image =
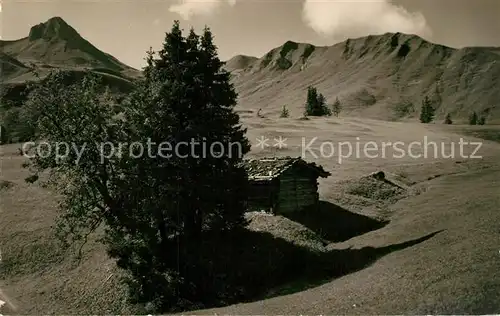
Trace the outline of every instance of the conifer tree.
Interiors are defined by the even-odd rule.
[[[318,102],[317,104],[318,94],[317,89],[314,87],[309,87],[307,92],[306,111],[307,115],[310,116],[316,116],[317,114]]]
[[[477,125],[478,121],[478,116],[476,112],[474,110],[473,112],[469,117],[469,125]]]
[[[280,114],[280,118],[288,118],[289,116],[289,112],[286,106],[284,105],[282,108],[282,110]]]
[[[326,104],[326,98],[322,94],[318,92],[316,88],[312,86],[308,88],[306,104],[305,109],[305,114],[308,116],[320,116],[331,115],[331,111]]]
[[[8,142],[8,138],[7,131],[3,124],[0,124],[0,144],[7,144]]]
[[[332,104],[332,108],[333,114],[337,117],[339,117],[339,115],[341,111],[341,104],[338,98],[339,97],[337,97],[333,105]]]
[[[140,168],[147,169],[153,183],[162,184],[152,188],[148,194],[157,201],[148,211],[158,214],[156,225],[160,238],[155,246],[162,251],[158,256],[165,272],[179,277],[174,278],[176,297],[199,303],[215,294],[207,292],[211,281],[207,279],[200,251],[204,231],[211,231],[220,236],[245,224],[244,217],[247,179],[245,171],[240,165],[242,156],[249,151],[249,144],[234,108],[237,96],[230,82],[229,73],[222,69],[223,64],[217,56],[217,50],[210,30],[206,27],[200,37],[192,29],[187,38],[183,37],[178,22],[175,22],[171,32],[167,34],[164,45],[157,59],[149,58],[144,94],[154,97],[144,105],[151,110],[147,116],[149,128],[140,129],[139,139],[154,136],[154,143],[168,142],[175,150],[168,159],[150,160],[140,163]],[[129,120],[139,124],[144,118],[135,114],[137,107],[132,104],[128,107]],[[151,300],[165,294],[151,291],[142,295],[141,299]],[[140,95],[136,102],[140,102],[146,98]],[[143,286],[136,285],[135,292]],[[183,144],[196,144],[189,146],[180,146]],[[167,236],[178,236],[173,239]]]
[[[426,96],[422,102],[422,104],[420,116],[420,122],[423,123],[428,123],[432,122],[434,118],[435,110],[432,105],[430,99]]]

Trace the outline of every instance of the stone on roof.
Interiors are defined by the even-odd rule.
[[[280,175],[289,168],[295,165],[301,165],[315,170],[319,177],[325,178],[331,175],[330,173],[324,170],[322,166],[317,165],[314,163],[309,163],[305,161],[300,157],[295,158],[289,156],[285,157],[278,157],[254,159],[247,159],[243,160],[243,165],[247,172],[250,180],[272,180]]]

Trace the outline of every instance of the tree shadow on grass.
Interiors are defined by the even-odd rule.
[[[372,247],[366,247],[359,249],[350,249],[326,251],[314,251],[310,249],[292,244],[280,238],[276,238],[269,233],[245,231],[219,241],[216,247],[209,239],[205,239],[207,246],[203,248],[205,266],[201,268],[205,276],[205,298],[197,308],[203,308],[218,307],[236,303],[256,301],[265,298],[294,293],[328,282],[338,277],[358,271],[370,265],[378,259],[392,252],[405,249],[425,241],[435,236],[439,231],[414,240],[378,248]]]
[[[320,201],[318,209],[308,208],[301,211],[282,215],[293,221],[301,224],[308,228],[317,234],[322,238],[331,242],[342,242],[365,233],[382,228],[388,224],[388,221],[379,221],[369,217],[351,212],[337,205],[324,201]]]
[[[441,232],[443,230],[432,233],[416,239],[400,243],[377,248],[373,247],[365,247],[358,249],[351,248],[339,250],[333,250],[323,253],[316,257],[317,260],[308,268],[309,273],[303,278],[292,282],[282,287],[276,289],[266,297],[272,297],[290,294],[302,291],[324,284],[342,276],[359,271],[368,267],[382,257],[396,251],[403,250],[419,244],[428,240]]]

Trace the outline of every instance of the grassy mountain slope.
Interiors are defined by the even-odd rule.
[[[248,304],[239,304],[215,310],[193,312],[189,314],[380,314],[493,314],[499,312],[500,274],[498,267],[498,223],[500,219],[498,190],[500,146],[496,141],[485,140],[479,153],[484,159],[444,159],[404,157],[400,159],[386,159],[379,154],[377,158],[346,158],[340,165],[335,157],[314,158],[308,153],[305,158],[323,166],[334,175],[320,180],[319,191],[321,200],[330,207],[313,215],[314,223],[303,218],[256,215],[251,217],[250,228],[261,233],[270,233],[272,238],[254,248],[241,248],[252,260],[247,265],[256,269],[258,283],[266,282],[286,270],[295,272],[288,281],[264,295],[268,299]],[[0,198],[2,202],[0,228],[0,247],[2,254],[0,265],[0,300],[7,302],[7,310],[0,309],[6,314],[148,314],[125,303],[125,289],[119,282],[120,273],[93,234],[83,250],[83,258],[78,261],[73,252],[62,251],[54,237],[52,228],[57,214],[57,194],[37,184],[31,185],[22,180],[30,173],[21,167],[25,159],[17,153],[17,144],[4,146],[1,153]],[[273,148],[260,149],[255,145],[249,155],[255,158],[275,154],[282,156],[300,156],[302,139],[318,138],[311,148],[318,155],[322,141],[353,141],[360,135],[362,142],[419,141],[425,136],[436,142],[457,142],[461,136],[467,141],[479,141],[480,134],[500,135],[499,127],[478,126],[472,127],[391,122],[355,118],[296,120],[263,119],[252,117],[243,120],[251,141],[262,135],[271,138],[286,136],[288,146],[275,153]],[[386,196],[387,191],[376,192],[376,186],[366,185],[345,187],[344,183],[356,183],[364,176],[378,170],[398,176],[409,186],[407,193],[395,202],[384,199],[385,205],[373,204],[373,200]],[[384,226],[358,231],[380,215],[390,222]],[[308,279],[300,268],[316,267],[321,278]],[[324,247],[321,258],[305,257]],[[469,156],[476,146],[464,147],[464,153]],[[327,251],[333,258],[323,256]]]
[[[85,39],[72,27],[59,17],[54,17],[44,22],[32,27],[27,37],[10,41],[0,41],[0,48],[2,52],[0,58],[2,69],[2,97],[8,100],[22,101],[22,97],[27,81],[37,80],[32,71],[36,71],[41,78],[47,75],[51,70],[58,69],[73,73],[76,79],[86,72],[90,71],[100,74],[104,77],[106,84],[118,91],[125,92],[130,89],[133,78],[139,77],[141,72],[122,63],[112,56],[101,51]]]
[[[270,51],[261,58],[239,55],[227,61],[226,68],[232,73],[235,86],[239,94],[239,108],[250,112],[262,108],[264,114],[277,115],[283,105],[287,105],[293,117],[302,115],[307,86],[314,85],[332,102],[337,96],[341,100],[345,114],[388,120],[394,120],[417,117],[423,97],[429,95],[437,106],[437,120],[442,120],[447,113],[451,114],[455,122],[464,121],[472,111],[485,112],[489,123],[500,121],[500,78],[500,55],[497,47],[471,47],[456,49],[428,42],[417,36],[399,33],[385,33],[387,34],[353,39],[327,47],[289,41]],[[62,69],[73,72],[77,77],[87,70],[102,74],[111,86],[123,92],[130,90],[132,79],[140,76],[140,72],[122,63],[112,56],[101,51],[86,40],[60,17],[55,17],[33,27],[27,37],[12,41],[0,41],[3,91],[3,98],[18,100],[26,82],[35,79],[29,70],[36,70],[42,77],[52,69]]]
[[[1,76],[4,77],[16,77],[28,72],[29,68],[18,60],[8,55],[3,52],[0,52],[0,62]]]
[[[229,61],[226,68],[235,74],[233,81],[240,95],[240,108],[248,110],[262,108],[264,113],[277,114],[283,105],[287,105],[293,115],[302,115],[306,94],[306,90],[309,85],[314,85],[332,102],[335,97],[339,97],[344,106],[344,110],[352,115],[389,120],[418,116],[422,98],[427,94],[437,103],[437,118],[443,118],[448,113],[457,118],[466,118],[472,110],[489,112],[489,119],[500,119],[500,70],[500,55],[491,48],[472,47],[457,49],[431,43],[417,36],[398,33],[387,33],[379,36],[370,36],[348,40],[329,47],[317,47],[313,45],[288,41],[283,45],[272,50],[262,57],[247,64],[235,62],[234,58]]]
[[[122,63],[112,56],[101,51],[81,36],[74,28],[69,25],[60,17],[53,17],[47,21],[39,24],[32,27],[28,36],[19,40],[9,41],[1,41],[0,44],[3,52],[25,63],[33,63],[36,65],[47,65],[65,67],[86,67],[95,68],[99,67],[121,72],[133,70],[132,68]]]

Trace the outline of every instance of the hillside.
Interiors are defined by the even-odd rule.
[[[287,105],[292,115],[297,116],[302,115],[307,86],[315,85],[332,103],[337,96],[343,104],[345,112],[353,115],[388,120],[415,117],[420,109],[421,100],[427,94],[435,101],[438,119],[443,119],[447,112],[456,118],[466,118],[472,110],[489,113],[489,120],[500,119],[500,56],[494,47],[471,47],[456,49],[428,42],[418,36],[399,33],[387,33],[382,35],[352,39],[327,47],[320,47],[309,44],[288,41],[283,45],[270,51],[261,58],[256,58],[237,56],[227,62],[226,68],[233,73],[233,81],[240,95],[239,104],[240,109],[257,111],[261,107],[264,114],[277,115],[283,105]]]
[[[2,72],[2,77],[16,77],[21,75],[24,73],[28,72],[29,68],[18,60],[8,55],[3,52],[0,52],[0,65]]]
[[[82,67],[94,69],[102,68],[111,70],[115,72],[128,72],[130,76],[136,70],[124,64],[112,56],[100,50],[85,39],[72,27],[59,17],[53,17],[47,21],[31,27],[28,37],[12,41],[0,41],[0,46],[3,52],[8,55],[15,58],[24,63],[33,63],[37,66],[68,67]]]
[[[246,112],[261,109],[264,115],[277,115],[285,104],[293,117],[302,115],[307,86],[314,85],[332,102],[337,96],[343,105],[344,115],[360,116],[386,120],[397,120],[417,117],[423,97],[429,94],[437,108],[437,121],[441,120],[449,112],[456,122],[466,119],[472,111],[483,112],[488,116],[488,122],[492,123],[500,121],[500,65],[499,47],[471,47],[456,49],[428,42],[418,36],[399,33],[386,34],[352,39],[330,46],[323,47],[289,41],[270,51],[261,58],[243,55],[236,56],[226,62],[226,69],[232,73],[235,86],[239,94],[239,109]],[[30,70],[36,70],[42,77],[53,69],[62,69],[72,72],[78,77],[88,70],[104,76],[107,84],[116,90],[126,93],[131,87],[133,78],[139,77],[141,72],[122,63],[112,56],[96,48],[60,17],[55,17],[32,27],[27,37],[11,41],[0,41],[2,76],[2,97],[21,102],[25,83],[35,78]]]
[[[272,216],[250,214],[250,228],[261,236],[258,246],[239,248],[256,272],[248,278],[262,284],[293,270],[294,274],[255,303],[233,305],[225,308],[183,313],[200,315],[257,314],[461,314],[499,314],[500,276],[498,246],[500,151],[498,126],[427,125],[416,123],[384,122],[359,118],[321,118],[304,121],[293,119],[263,119],[252,117],[243,119],[250,141],[264,135],[270,138],[286,136],[288,146],[276,152],[269,148],[263,149],[253,146],[250,156],[256,158],[276,154],[280,156],[300,156],[302,139],[320,138],[313,146],[313,152],[319,153],[321,141],[352,141],[361,134],[363,143],[374,141],[378,144],[389,141],[421,142],[424,135],[437,142],[457,142],[461,136],[467,141],[481,141],[477,137],[489,134],[480,151],[483,159],[412,158],[408,156],[398,159],[384,158],[353,157],[339,164],[336,156],[315,158],[309,153],[305,158],[321,165],[334,176],[320,180],[319,191],[322,204],[329,207],[309,218]],[[83,250],[83,259],[77,260],[75,252],[62,250],[53,235],[54,220],[57,215],[58,194],[38,184],[28,184],[24,180],[30,173],[21,167],[25,159],[17,152],[18,144],[3,146],[0,156],[2,167],[0,178],[0,246],[2,258],[0,265],[0,300],[8,303],[0,313],[11,314],[154,314],[136,309],[125,302],[126,291],[119,281],[119,270],[93,235]],[[384,188],[372,182],[359,181],[366,175],[379,170],[402,179],[408,187],[403,194],[393,188]],[[385,225],[378,225],[373,218],[383,217]],[[475,148],[468,146],[463,153],[470,154]],[[229,257],[241,271],[236,257]],[[314,278],[308,278],[313,271],[319,272]]]

